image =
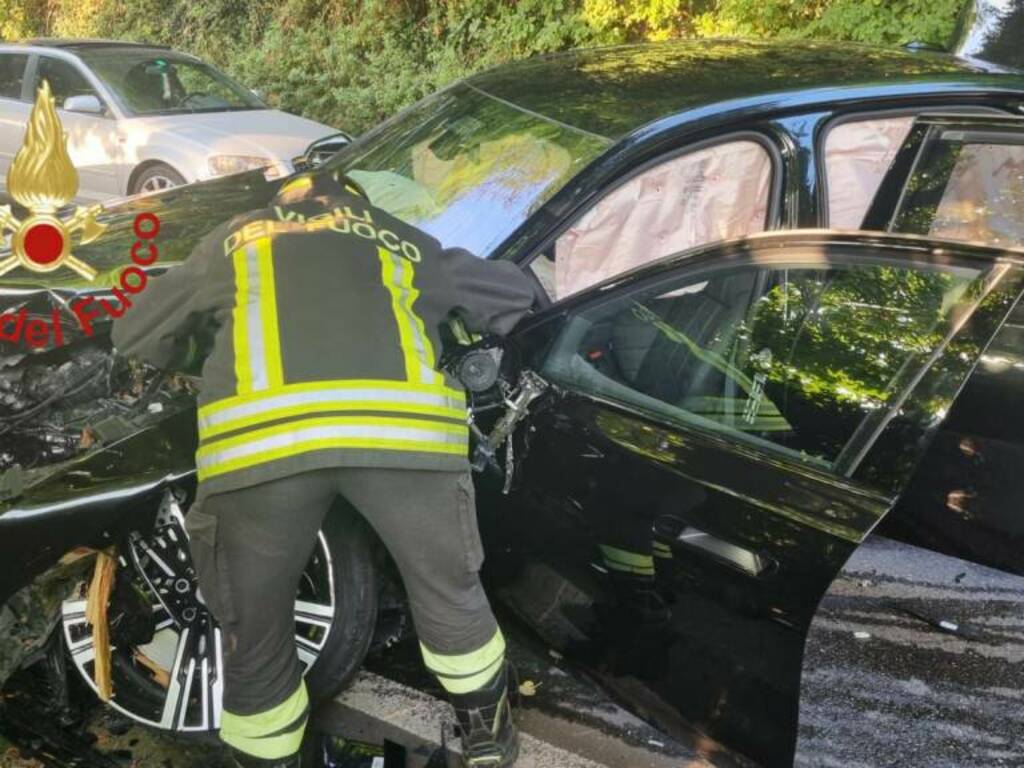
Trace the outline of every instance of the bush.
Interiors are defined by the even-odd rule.
[[[363,0],[0,0],[0,35],[7,39],[37,34],[117,38],[166,44],[198,54],[259,91],[275,106],[358,133],[411,102],[457,78],[520,57],[577,47],[691,36],[809,37],[888,44],[911,41],[945,42],[951,34],[960,0]]]
[[[952,35],[962,0],[721,0],[713,11],[703,14],[697,21],[697,30],[701,35],[730,34],[760,37],[778,36],[846,40],[875,44],[900,44],[914,41],[945,45]]]

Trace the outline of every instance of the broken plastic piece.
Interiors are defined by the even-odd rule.
[[[113,550],[98,552],[92,580],[88,590],[86,609],[86,620],[91,625],[93,633],[94,661],[94,680],[100,700],[108,703],[112,696],[111,653],[107,612],[117,564]]]
[[[527,697],[535,696],[541,684],[540,684],[528,679],[521,682],[518,688],[520,695]]]

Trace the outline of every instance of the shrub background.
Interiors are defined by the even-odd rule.
[[[43,35],[116,38],[166,44],[204,57],[265,96],[275,106],[357,133],[451,80],[515,58],[576,47],[689,37],[733,36],[838,39],[893,45],[913,41],[948,44],[962,0],[362,0],[0,0],[0,38],[9,39]]]

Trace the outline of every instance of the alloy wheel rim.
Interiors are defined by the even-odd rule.
[[[157,174],[148,177],[140,187],[140,192],[148,194],[163,191],[178,186],[177,182],[165,175]]]
[[[160,729],[181,732],[207,732],[219,728],[222,709],[223,683],[222,633],[197,592],[194,606],[169,602],[166,588],[173,590],[177,579],[169,577],[166,584],[155,584],[139,572],[140,564],[145,568],[159,560],[167,561],[168,543],[184,548],[187,558],[187,539],[182,512],[169,493],[161,507],[153,534],[133,540],[132,554],[119,556],[119,568],[131,569],[133,583],[143,590],[152,607],[153,639],[143,646],[117,647],[112,638],[112,670],[114,694],[108,705],[133,720]],[[315,663],[327,644],[337,606],[331,552],[322,531],[299,586],[295,607],[297,654],[305,675]],[[65,644],[76,670],[98,696],[93,676],[95,657],[92,628],[86,620],[85,583],[77,595],[63,602],[61,619]],[[161,683],[162,676],[152,672],[152,668],[139,660],[139,654],[166,673],[166,686]],[[186,608],[197,607],[196,615],[186,620]],[[159,540],[163,539],[162,551],[156,548]]]

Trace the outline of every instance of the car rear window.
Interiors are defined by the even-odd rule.
[[[925,235],[936,238],[980,242],[1005,248],[1024,248],[1024,138],[1019,130],[993,131],[937,130],[923,147],[908,181],[892,227],[893,231]]]

